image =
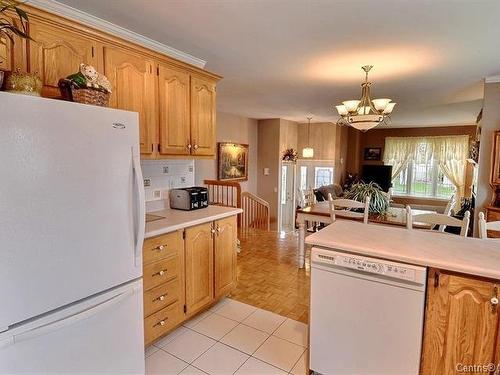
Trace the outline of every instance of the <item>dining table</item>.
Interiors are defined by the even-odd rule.
[[[332,224],[329,202],[327,201],[318,202],[306,207],[297,209],[296,214],[296,222],[298,226],[298,264],[299,268],[304,268],[305,264],[305,246],[306,224],[308,222],[327,224]],[[406,216],[406,209],[403,207],[390,207],[384,214],[376,213],[369,213],[368,220],[369,224],[389,225],[394,226],[406,227],[407,223]],[[432,225],[425,223],[413,222],[413,228],[418,229],[424,229],[428,230],[432,229]],[[412,209],[412,215],[435,213],[435,211]],[[342,217],[338,214],[336,219],[345,220],[359,220],[352,217]]]

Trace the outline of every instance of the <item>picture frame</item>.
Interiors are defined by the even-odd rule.
[[[248,181],[248,160],[249,144],[242,144],[231,142],[218,142],[218,160],[217,164],[218,174],[218,180],[223,181]]]
[[[378,147],[366,147],[364,150],[364,160],[367,161],[380,161],[382,157],[382,148]]]
[[[494,185],[500,185],[500,131],[495,131],[494,134],[492,152],[492,163],[491,184]]]

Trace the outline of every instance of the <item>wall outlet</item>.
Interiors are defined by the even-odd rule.
[[[153,193],[153,198],[156,199],[161,199],[161,190],[154,190]]]
[[[164,174],[168,174],[169,172],[169,167],[168,166],[164,166],[163,168],[163,172]]]
[[[270,169],[268,168],[264,168],[263,170],[263,174],[266,176],[268,176],[270,173]]]
[[[151,185],[151,178],[144,178],[144,187],[150,187]]]

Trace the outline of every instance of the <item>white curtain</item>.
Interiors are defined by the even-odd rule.
[[[384,156],[383,157],[384,164],[393,166],[392,173],[392,179],[396,178],[407,166],[410,161],[414,157],[418,143],[415,138],[393,137],[387,137],[385,140]]]
[[[464,196],[465,186],[466,166],[469,148],[469,137],[466,135],[458,136],[418,137],[387,137],[385,142],[384,159],[384,163],[393,166],[392,179],[396,178],[406,167],[410,161],[416,156],[419,145],[425,144],[424,160],[419,161],[430,163],[433,158],[443,173],[452,183],[456,189],[456,198],[457,204],[460,204],[460,199]]]

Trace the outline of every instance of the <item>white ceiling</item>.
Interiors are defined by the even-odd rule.
[[[360,66],[367,64],[375,65],[371,75],[373,97],[390,97],[398,103],[393,114],[393,126],[473,124],[482,104],[483,78],[500,74],[500,0],[161,0],[59,0],[67,4],[207,61],[206,68],[224,76],[218,88],[218,109],[254,118],[281,118],[303,121],[312,113],[315,121],[335,121],[337,116],[333,106],[344,100],[358,98],[363,75]]]

